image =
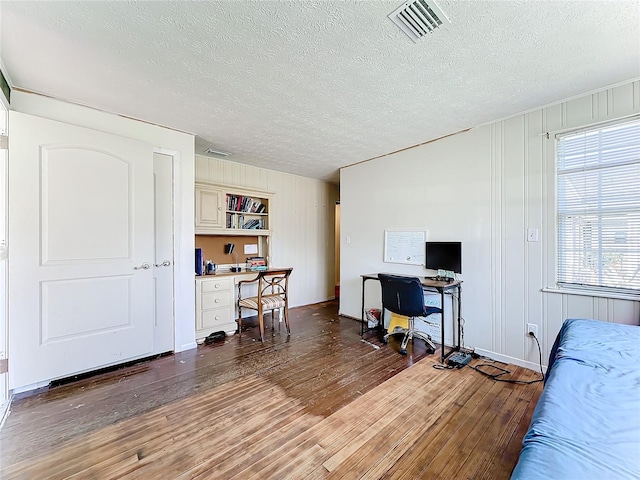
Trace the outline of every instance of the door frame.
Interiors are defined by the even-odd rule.
[[[10,245],[9,282],[9,354],[11,358],[9,373],[9,387],[14,394],[47,385],[53,379],[80,374],[150,356],[153,352],[153,281],[149,255],[153,254],[153,144],[128,137],[16,111],[10,111],[11,129],[9,195],[10,209],[9,242],[19,242]],[[91,185],[96,177],[90,164],[84,161],[85,152],[106,173],[100,196],[93,194]],[[64,218],[60,214],[70,201],[79,202],[79,195],[90,197],[86,208],[68,206],[77,216]],[[68,168],[72,167],[76,161],[83,179],[83,189],[73,189],[75,175]],[[88,214],[96,227],[91,234],[82,218]],[[71,244],[65,240],[66,234],[78,230],[79,234]],[[87,294],[76,301],[73,290],[77,287]],[[104,222],[86,209],[95,208],[104,215]],[[112,199],[117,207],[112,213],[103,199]],[[62,186],[76,192],[70,194],[54,189]],[[103,307],[93,316],[94,301]],[[113,228],[114,242],[104,241],[112,236],[106,228]],[[49,218],[49,200],[53,208],[53,216]],[[112,304],[111,295],[122,300]],[[21,214],[31,214],[23,220]],[[95,240],[97,249],[90,247]]]
[[[0,188],[0,194],[4,196],[4,202],[5,210],[2,217],[4,224],[4,237],[0,240],[5,242],[0,252],[0,267],[4,270],[3,274],[4,282],[0,284],[0,295],[2,296],[0,318],[0,339],[2,339],[2,345],[0,345],[0,351],[4,352],[7,359],[9,355],[8,348],[8,259],[7,251],[8,215],[8,151],[5,147],[3,150],[5,156],[4,165],[0,166],[4,171],[4,183]],[[0,383],[0,427],[1,427],[8,413],[12,398],[11,394],[8,387],[8,372],[0,373],[4,378],[4,382]],[[4,135],[7,139],[9,131],[8,120],[9,104],[4,94],[0,94],[0,115],[4,115],[4,121],[2,122],[5,127],[5,131],[0,130],[0,135]]]
[[[176,198],[181,198],[180,170],[181,166],[181,156],[179,151],[153,146],[152,152],[170,157],[172,164],[172,186],[171,191],[172,205],[171,209],[173,217],[172,226],[172,259],[174,267],[173,271],[172,288],[172,299],[173,343],[172,353],[184,350],[185,345],[179,345],[177,341],[178,337],[178,325],[176,319],[176,302],[177,292],[180,285],[179,279],[181,270],[179,261],[181,244],[181,237],[178,233],[180,230],[181,220],[180,205],[176,202]],[[14,393],[19,393],[43,386],[47,385],[50,381],[46,381],[12,390],[8,390],[9,398]],[[144,355],[136,358],[144,358],[150,355]],[[8,291],[4,293],[8,299]],[[152,353],[151,356],[155,355],[157,353]],[[8,325],[8,316],[6,319]],[[197,343],[193,342],[195,347]],[[9,404],[7,403],[7,412]]]
[[[174,271],[175,282],[174,295],[175,347],[174,352],[181,352],[196,348],[195,333],[195,287],[193,263],[194,233],[194,198],[195,174],[197,161],[194,134],[118,115],[79,104],[73,104],[60,99],[35,93],[13,90],[11,97],[11,110],[29,114],[142,141],[154,146],[161,146],[156,152],[174,156],[174,197],[175,201],[174,236],[176,267]]]
[[[181,223],[181,218],[180,209],[176,198],[181,198],[181,192],[180,173],[181,163],[180,152],[160,147],[154,147],[152,152],[170,157],[172,160],[172,187],[171,191],[173,220],[172,225],[172,243],[173,283],[172,287],[173,295],[172,308],[173,330],[173,353],[177,352],[181,350],[180,346],[175,343],[178,337],[176,317],[176,294],[179,290],[179,282],[180,276],[177,271],[181,267],[179,261],[180,243],[179,226]]]

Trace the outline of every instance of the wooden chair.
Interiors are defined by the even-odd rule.
[[[287,331],[287,335],[290,335],[290,329],[288,309],[288,280],[293,268],[286,268],[284,269],[269,269],[264,271],[258,272],[256,277],[249,280],[243,280],[238,283],[238,331],[241,335],[242,319],[242,309],[245,308],[256,310],[258,315],[261,342],[264,342],[264,329],[263,316],[265,311],[271,311],[272,329],[273,331],[274,314],[274,310],[280,310],[280,321],[282,321],[282,313],[284,310],[284,318]],[[257,282],[258,290],[257,296],[242,298],[242,285]]]

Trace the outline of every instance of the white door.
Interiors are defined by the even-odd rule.
[[[173,275],[174,271],[173,244],[172,185],[173,157],[164,154],[154,153],[153,158],[155,219],[154,226],[155,249],[154,258],[154,284],[155,306],[154,343],[154,354],[164,353],[173,350],[174,315],[173,308]]]
[[[15,112],[10,112],[11,135],[9,141],[9,307],[9,384],[14,389],[129,360],[151,354],[153,349],[153,247],[154,241],[153,150],[151,146],[134,140]]]

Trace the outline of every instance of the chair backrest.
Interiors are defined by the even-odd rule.
[[[423,287],[420,281],[417,277],[410,277],[385,274],[378,274],[382,289],[382,301],[383,307],[392,312],[401,315],[409,317],[426,316]]]
[[[282,295],[286,300],[288,288],[288,279],[292,271],[292,268],[287,268],[283,269],[271,269],[259,272],[257,279],[258,279],[258,296],[275,295]]]

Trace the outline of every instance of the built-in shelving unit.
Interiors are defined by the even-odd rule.
[[[271,222],[270,206],[272,199],[272,193],[256,190],[252,190],[223,185],[218,185],[198,182],[195,187],[196,193],[196,207],[195,228],[196,234],[258,235],[268,236],[272,227]]]
[[[233,335],[237,328],[236,317],[236,286],[239,279],[246,279],[248,275],[255,275],[255,272],[229,272],[230,266],[244,268],[249,257],[261,257],[263,262],[270,263],[269,250],[269,240],[273,227],[273,217],[270,209],[273,204],[273,194],[269,192],[232,186],[202,182],[195,182],[195,246],[203,251],[203,260],[209,260],[218,265],[218,273],[214,276],[196,276],[196,339],[202,341],[213,332],[225,332],[226,336]],[[235,250],[231,253],[227,252],[227,244],[234,244]]]

